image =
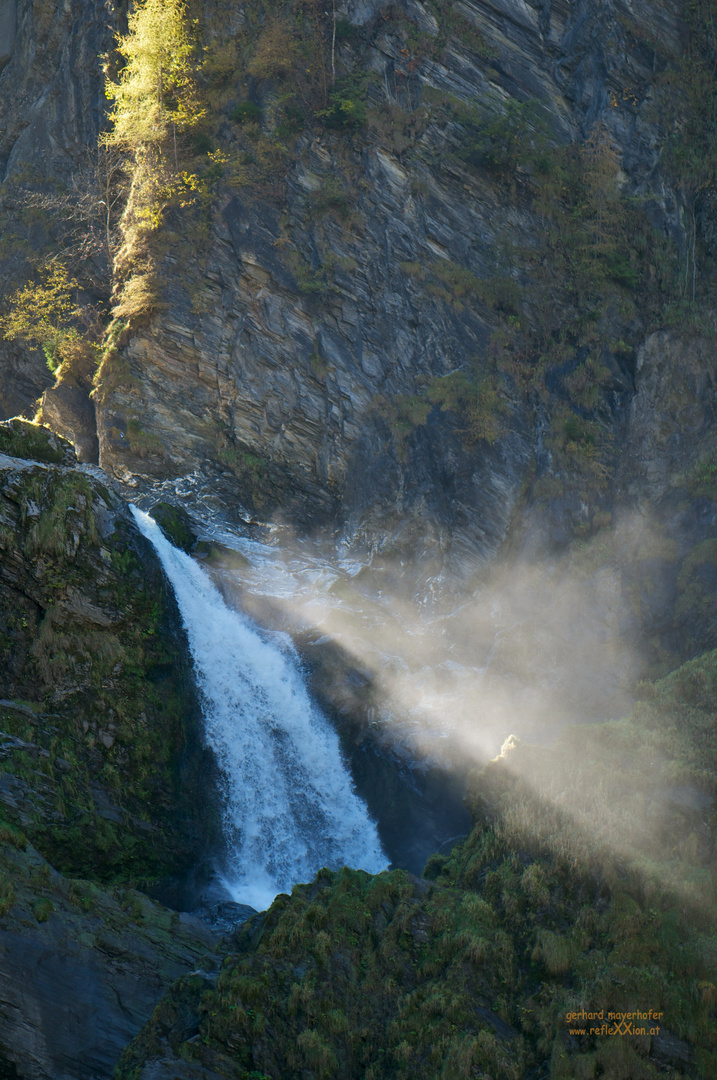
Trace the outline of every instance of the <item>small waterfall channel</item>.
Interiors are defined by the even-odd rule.
[[[288,641],[286,649],[262,636],[246,618],[228,606],[203,569],[190,556],[170,545],[150,515],[131,506],[138,527],[153,546],[172,585],[188,637],[203,700],[206,736],[218,759],[224,780],[224,826],[228,855],[223,881],[233,900],[260,910],[266,908],[278,893],[290,890],[294,883],[311,880],[320,868],[348,865],[376,874],[388,866],[375,826],[354,788],[341,754],[338,737],[309,696]]]

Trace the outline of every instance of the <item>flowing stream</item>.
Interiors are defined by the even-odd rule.
[[[388,866],[374,823],[356,793],[342,757],[337,735],[309,697],[288,640],[283,648],[274,640],[266,640],[246,618],[228,606],[203,569],[193,559],[170,544],[150,515],[131,507],[136,523],[155,549],[173,587],[187,634],[203,699],[206,737],[217,757],[224,779],[224,828],[229,852],[223,881],[234,900],[264,910],[279,892],[290,890],[295,883],[310,880],[321,867],[337,868],[346,864],[375,874]]]

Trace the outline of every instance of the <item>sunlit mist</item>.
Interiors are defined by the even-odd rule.
[[[342,710],[362,709],[378,737],[411,756],[426,756],[446,764],[493,757],[511,732],[531,741],[552,741],[564,724],[618,717],[630,709],[632,687],[640,672],[640,659],[623,628],[629,625],[629,611],[622,595],[619,570],[613,566],[594,569],[588,549],[583,560],[510,561],[457,585],[445,575],[418,575],[394,562],[358,568],[305,541],[277,549],[241,539],[235,545],[247,561],[238,567],[212,558],[212,570],[223,591],[265,626],[290,632],[307,658],[324,653],[322,689]],[[338,650],[341,662],[331,661],[330,650]]]

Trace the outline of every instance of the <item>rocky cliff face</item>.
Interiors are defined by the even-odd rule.
[[[527,252],[549,259],[536,163],[514,161],[500,177],[488,157],[466,153],[477,119],[533,100],[555,148],[581,138],[599,118],[618,149],[624,184],[648,205],[651,223],[665,235],[682,236],[680,201],[659,172],[662,133],[653,108],[655,75],[680,52],[682,27],[677,4],[625,8],[619,4],[467,4],[427,7],[414,2],[401,5],[351,4],[344,10],[353,29],[340,49],[340,65],[349,78],[368,73],[367,124],[348,133],[314,125],[292,141],[285,181],[234,191],[220,183],[214,199],[209,240],[191,269],[179,237],[192,227],[179,213],[170,218],[161,269],[166,309],[125,335],[115,376],[107,366],[98,400],[101,464],[119,477],[170,477],[198,471],[229,511],[274,512],[303,523],[338,519],[347,540],[395,551],[427,551],[458,566],[478,563],[498,551],[518,502],[538,474],[561,485],[565,464],[550,454],[551,410],[566,394],[562,381],[585,360],[578,333],[565,353],[546,405],[539,390],[524,395],[512,370],[491,369],[491,335],[507,326],[535,323],[535,304],[555,307],[552,335],[576,316],[557,284],[534,297],[538,273]],[[634,388],[634,352],[648,326],[638,311],[626,321],[617,314],[618,288],[602,316],[599,424],[617,434],[625,425]],[[466,417],[440,401],[442,379],[478,368],[474,396],[490,400],[500,419],[497,431],[466,434]],[[552,529],[558,542],[590,523],[611,498],[574,487],[561,497],[565,525]],[[271,133],[272,80],[250,79],[250,94],[263,110],[262,127]],[[494,138],[535,140],[535,132],[507,128]],[[221,136],[231,143],[230,100],[220,115]],[[207,13],[205,31],[210,47],[222,20]],[[247,91],[236,79],[234,100]]]
[[[6,1077],[39,1080],[98,1080],[110,1077],[123,1048],[149,1018],[159,999],[175,979],[199,967],[215,968],[211,953],[218,937],[195,919],[169,911],[131,889],[104,890],[91,881],[59,875],[20,835],[9,832],[5,824],[0,859],[1,904],[0,1024],[0,1067]]]
[[[106,113],[101,56],[112,48],[114,26],[112,5],[81,4],[48,0],[4,0],[0,10],[0,286],[5,294],[30,278],[33,270],[47,258],[61,256],[76,244],[77,223],[61,195],[72,190],[72,176],[85,172]],[[21,413],[33,416],[37,397],[54,382],[41,351],[0,340],[0,411],[4,419]],[[84,247],[91,260],[82,277],[96,296],[102,259],[91,242]]]
[[[681,258],[687,248],[686,196],[664,170],[666,76],[679,64],[687,27],[678,5],[476,3],[351,3],[339,7],[338,90],[329,102],[357,97],[361,123],[343,124],[311,115],[286,123],[287,81],[251,66],[264,23],[243,6],[199,9],[209,111],[203,140],[228,156],[267,154],[271,164],[252,181],[212,177],[201,213],[169,207],[154,256],[162,292],[154,316],[141,311],[115,327],[95,399],[102,466],[121,480],[142,485],[195,473],[195,486],[232,518],[278,516],[303,526],[330,523],[355,550],[379,550],[466,572],[495,555],[525,505],[542,507],[548,547],[597,528],[621,497],[614,446],[624,440],[636,389],[652,375],[635,361],[648,332],[660,323],[660,265],[655,249],[614,273],[596,299],[562,249],[578,242],[560,234],[559,220],[577,209],[560,200],[560,153],[602,128],[611,149],[612,180],[641,205],[640,225]],[[3,73],[5,190],[5,281],[22,280],[30,245],[56,246],[62,226],[22,207],[23,195],[45,175],[70,179],[102,123],[102,75],[95,58],[111,46],[112,18],[103,12],[7,5],[6,22],[17,26]],[[92,408],[83,402],[87,382],[68,381],[45,397],[44,418],[81,446],[83,460],[92,460]],[[17,344],[6,347],[5,414],[26,409],[50,379],[38,357]],[[234,110],[247,97],[259,118],[259,131],[248,137]],[[698,215],[703,238],[710,232],[706,203]],[[207,161],[192,159],[203,178]]]

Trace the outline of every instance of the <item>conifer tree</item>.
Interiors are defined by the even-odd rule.
[[[128,17],[128,34],[118,37],[117,49],[126,61],[118,83],[108,83],[106,93],[115,102],[109,115],[113,127],[104,138],[107,143],[135,151],[141,147],[162,146],[172,131],[192,126],[202,114],[197,102],[192,75],[192,45],[186,8],[183,0],[142,0]]]
[[[180,170],[177,141],[177,133],[194,126],[203,116],[194,82],[193,41],[185,0],[135,0],[134,8],[128,17],[128,33],[117,37],[117,50],[125,61],[117,82],[107,81],[106,94],[113,102],[109,117],[111,128],[103,137],[104,145],[119,148],[131,162],[127,170],[130,180],[128,195],[121,222],[123,242],[114,259],[114,315],[123,318],[147,314],[157,302],[157,269],[148,236],[159,227],[166,204],[194,179]]]

